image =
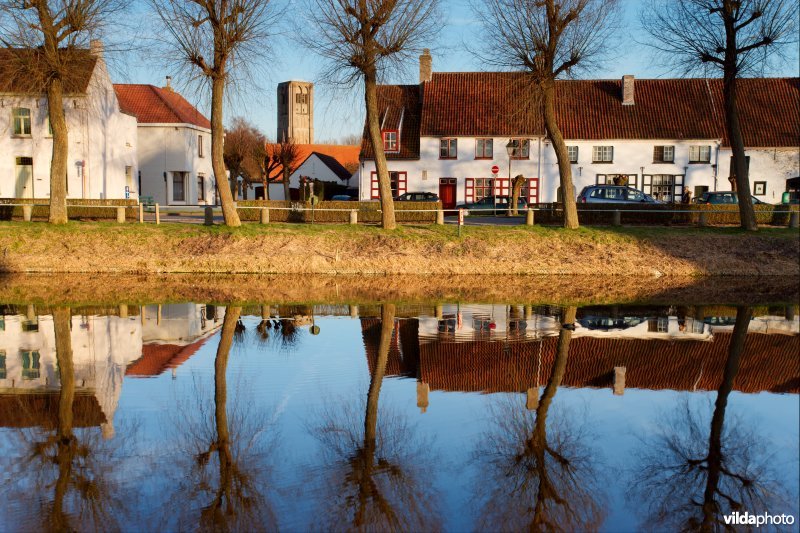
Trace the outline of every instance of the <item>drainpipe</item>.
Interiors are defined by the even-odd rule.
[[[718,141],[716,144],[715,162],[714,167],[714,191],[718,191],[718,170],[720,146],[722,144]]]
[[[541,169],[542,147],[542,139],[540,136],[538,139],[538,149],[537,172],[537,178],[539,179],[538,190],[540,193],[543,189],[543,180],[541,174]]]

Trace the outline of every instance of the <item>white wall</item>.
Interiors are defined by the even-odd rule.
[[[142,196],[152,197],[154,202],[164,205],[207,205],[211,205],[215,202],[214,179],[211,158],[211,136],[209,130],[186,124],[138,124],[138,135],[139,167],[141,174]],[[173,172],[189,172],[188,185],[184,202],[173,201]],[[198,200],[198,175],[204,175],[205,201]],[[198,136],[202,136],[204,145],[204,157],[199,156]]]
[[[132,175],[136,177],[136,119],[120,112],[117,100],[103,60],[97,63],[85,95],[66,96],[64,100],[68,130],[68,198],[116,199],[125,198],[125,169],[130,166]],[[52,156],[52,140],[47,127],[47,99],[43,96],[0,95],[0,197],[15,197],[16,157],[31,157],[33,161],[33,190],[29,197],[48,198],[50,193],[50,163]],[[31,110],[31,137],[19,138],[13,137],[12,107],[25,107]],[[136,198],[135,189],[131,197]]]
[[[643,175],[667,174],[685,175],[684,184],[694,191],[695,186],[704,186],[712,190],[730,190],[727,180],[730,150],[719,149],[719,140],[618,140],[596,141],[567,140],[567,146],[578,146],[578,162],[572,165],[573,183],[577,194],[583,187],[597,183],[597,174],[636,174],[638,190],[643,188]],[[458,156],[456,160],[439,159],[439,138],[422,137],[420,161],[388,161],[389,171],[406,171],[408,178],[407,191],[439,193],[439,178],[457,178],[457,202],[464,202],[466,197],[465,178],[490,178],[492,165],[500,166],[499,178],[507,179],[509,175],[509,161],[505,147],[510,138],[493,138],[494,159],[474,159],[476,138],[458,137]],[[768,182],[767,193],[761,200],[771,203],[780,202],[780,194],[785,188],[785,179],[800,175],[800,152],[796,149],[752,149],[747,151],[751,158],[751,183],[761,177]],[[530,142],[530,159],[511,161],[511,177],[521,174],[528,178],[539,177],[540,202],[555,202],[559,178],[555,152],[551,145],[540,138],[532,138]],[[360,200],[369,200],[371,172],[375,169],[373,161],[364,161],[357,174]],[[693,145],[711,146],[711,160],[707,163],[689,163],[689,147]],[[653,147],[661,145],[674,146],[674,163],[653,163]],[[613,163],[592,163],[593,146],[614,146]],[[422,178],[427,170],[427,179]]]
[[[186,303],[182,304],[152,305],[142,307],[142,314],[141,318],[143,343],[163,343],[179,345],[189,345],[201,337],[221,327],[226,308],[213,306],[214,317],[208,315],[208,307],[203,304]]]

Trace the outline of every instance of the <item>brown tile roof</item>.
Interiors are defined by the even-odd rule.
[[[115,84],[114,86],[120,105],[121,111],[136,116],[139,123],[162,124],[189,124],[208,129],[211,127],[209,120],[202,114],[180,94],[171,89],[142,84]]]
[[[187,345],[159,344],[145,344],[143,347],[143,352],[141,357],[129,365],[126,370],[126,376],[141,377],[152,377],[157,376],[169,369],[176,368],[182,364],[198,351],[200,347],[204,344],[208,337],[204,337],[194,343]]]
[[[420,153],[420,121],[422,110],[419,85],[383,85],[378,87],[378,105],[381,112],[380,121],[383,130],[400,130],[400,149],[398,153],[386,154],[388,160],[396,160],[419,159]],[[368,138],[365,125],[360,155],[361,159],[370,159],[374,157],[371,144]]]
[[[360,147],[356,145],[338,145],[316,144],[297,144],[299,154],[297,168],[310,157],[311,153],[315,153],[331,168],[330,159],[335,160],[341,168],[346,168],[348,165],[354,167],[358,164],[359,151]],[[274,181],[282,179],[282,170],[279,168],[274,170],[270,175],[270,181]],[[267,146],[276,147],[275,143]],[[348,173],[347,178],[353,175]]]
[[[0,427],[22,428],[27,427],[42,427],[46,429],[52,429],[56,427],[58,422],[59,390],[49,392],[22,392],[18,394],[0,394]],[[99,426],[107,421],[102,411],[95,395],[87,392],[76,392],[73,403],[73,427],[88,427]]]
[[[724,147],[729,145],[725,131],[721,79],[636,79],[635,84],[635,105],[621,105],[622,80],[566,80],[557,82],[557,115],[565,138],[579,140],[624,139],[722,139]],[[541,136],[545,133],[541,115],[534,104],[522,102],[517,95],[531,93],[522,73],[434,73],[431,82],[423,84],[422,106],[413,118],[420,121],[419,131],[422,136]],[[800,78],[759,78],[739,80],[739,108],[745,143],[749,147],[797,147],[800,143]],[[380,86],[381,110],[392,121],[396,115],[398,95],[414,86]],[[418,138],[408,139],[408,131],[402,141],[409,144],[405,153],[389,159],[419,158]],[[362,151],[362,158],[372,158],[365,135]]]
[[[23,94],[43,94],[45,90],[43,79],[33,74],[37,60],[38,50],[0,48],[0,93]],[[73,65],[64,81],[64,90],[66,94],[85,94],[98,59],[86,49],[77,49],[71,61]]]

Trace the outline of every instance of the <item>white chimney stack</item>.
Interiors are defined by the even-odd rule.
[[[104,54],[104,46],[101,40],[97,39],[92,39],[90,42],[90,53],[96,57],[102,59]]]
[[[622,105],[634,105],[634,75],[624,75],[622,79]]]
[[[427,48],[423,50],[423,54],[419,57],[420,77],[420,83],[426,82],[430,82],[432,78],[432,57],[429,50]]]
[[[170,76],[166,76],[166,84],[165,89],[170,90],[172,90],[171,81],[172,81],[172,77]]]

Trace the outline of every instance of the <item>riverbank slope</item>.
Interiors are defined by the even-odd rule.
[[[649,278],[664,276],[799,276],[800,239],[797,231],[771,228],[751,234],[728,228],[675,228],[661,227],[585,228],[575,231],[546,227],[510,227],[472,226],[463,228],[460,238],[455,226],[405,226],[393,232],[369,226],[279,224],[264,226],[252,224],[235,229],[178,224],[146,225],[119,225],[98,222],[76,223],[57,228],[43,223],[4,222],[0,224],[0,272],[31,273],[196,273],[307,274],[542,275],[632,276]]]

